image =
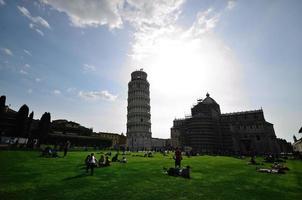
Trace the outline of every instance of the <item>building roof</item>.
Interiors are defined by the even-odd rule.
[[[209,93],[207,93],[206,96],[206,98],[202,100],[202,103],[205,104],[217,104],[217,103],[214,99],[210,97]]]
[[[261,108],[260,110],[256,110],[244,111],[236,112],[226,113],[220,114],[223,116],[238,115],[248,114],[257,113],[262,113],[263,111]]]

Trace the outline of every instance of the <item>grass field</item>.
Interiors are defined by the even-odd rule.
[[[298,199],[302,199],[302,162],[290,160],[285,164],[291,169],[288,173],[283,175],[271,174],[265,174],[256,172],[255,167],[246,164],[248,160],[242,160],[230,157],[215,156],[201,156],[188,158],[184,157],[183,164],[192,166],[191,180],[178,177],[171,177],[162,173],[162,168],[173,166],[172,154],[165,157],[160,154],[156,154],[154,158],[135,157],[131,155],[127,156],[128,164],[113,163],[112,166],[105,168],[96,168],[94,176],[87,175],[83,167],[83,162],[88,152],[69,152],[67,158],[45,158],[39,157],[39,152],[7,151],[0,151],[0,199],[100,199],[104,200],[109,199],[149,199],[153,200],[164,199],[251,199],[287,199],[291,200]],[[98,159],[100,154],[95,154]]]

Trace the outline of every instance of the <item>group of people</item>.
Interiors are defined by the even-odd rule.
[[[59,157],[57,151],[57,149],[49,147],[46,147],[46,148],[42,150],[42,152],[41,156],[44,157],[55,158]]]
[[[111,162],[114,162],[127,163],[127,160],[125,156],[120,160],[118,158],[118,153],[115,154],[110,161],[109,156],[111,156],[111,152],[104,154],[103,156],[102,154],[99,160],[97,160],[94,154],[95,153],[92,153],[86,157],[85,161],[86,169],[87,174],[88,173],[89,169],[92,176],[94,172],[94,168],[99,167],[105,167],[110,166]],[[178,147],[175,151],[174,159],[175,161],[175,168],[169,168],[168,171],[165,167],[164,169],[167,174],[171,176],[181,176],[185,178],[190,178],[190,166],[184,167],[186,168],[181,168],[182,153]],[[149,152],[144,155],[144,157],[153,157],[153,156],[152,152]]]
[[[271,168],[257,167],[256,166],[256,171],[258,172],[274,174],[285,174],[285,171],[289,170],[289,168],[278,162],[274,162],[272,166],[271,164]],[[247,163],[250,165],[263,165],[265,164],[256,162],[255,155],[252,155],[250,161]],[[277,159],[270,155],[264,158],[265,163],[266,162],[272,162]]]
[[[175,153],[173,158],[175,161],[175,166],[174,168],[172,167],[168,169],[164,168],[163,167],[164,173],[165,173],[170,176],[180,176],[184,178],[190,179],[190,173],[191,167],[189,166],[184,167],[186,168],[181,168],[182,154],[181,150],[177,148],[176,147]]]
[[[285,174],[287,170],[288,172],[289,168],[282,164],[277,162],[276,162],[270,167],[272,168],[256,168],[256,171],[265,173],[280,174]]]
[[[57,144],[56,146],[55,144],[53,148],[49,146],[47,146],[43,149],[41,151],[42,154],[40,155],[43,157],[59,157],[58,152]],[[63,148],[64,152],[64,157],[67,156],[67,153],[70,147],[70,143],[71,144],[69,141],[65,141],[67,142],[65,143]]]
[[[104,155],[101,155],[100,159],[98,161],[95,157],[94,153],[89,154],[91,155],[87,155],[86,160],[85,158],[86,172],[88,173],[89,169],[92,176],[94,172],[94,168],[99,167],[107,167],[111,165],[111,162],[109,158],[109,156],[107,153],[104,157]],[[118,154],[117,154],[112,158],[112,162],[128,163],[126,157],[124,157],[120,160],[118,160]],[[111,153],[110,154],[111,156]]]
[[[166,169],[167,168],[163,168],[164,172],[165,173],[170,176],[180,176],[184,178],[190,179],[190,171],[191,167],[189,166],[184,167],[186,168],[178,168],[178,167]]]

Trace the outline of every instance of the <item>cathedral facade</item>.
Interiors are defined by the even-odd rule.
[[[181,119],[175,119],[173,122],[173,126],[171,129],[171,142],[173,147],[191,148],[193,152],[199,153],[218,154],[275,154],[280,153],[280,149],[278,143],[274,130],[273,125],[265,120],[263,110],[257,110],[229,113],[223,114],[221,113],[219,104],[207,94],[205,99],[198,100],[197,104],[191,108],[191,116]]]

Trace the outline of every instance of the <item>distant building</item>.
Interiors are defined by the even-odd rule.
[[[51,127],[52,133],[59,134],[72,135],[87,136],[91,136],[93,132],[93,129],[91,128],[87,128],[83,126],[82,126],[78,123],[70,121],[68,121],[64,119],[59,119],[57,120],[53,120],[51,124]]]
[[[130,150],[151,150],[151,123],[150,104],[150,100],[149,83],[147,80],[147,73],[142,70],[135,71],[131,73],[131,80],[128,84],[128,95],[127,118],[127,145]]]
[[[263,110],[257,110],[231,113],[221,114],[220,107],[218,103],[207,94],[205,99],[200,99],[196,105],[191,108],[191,116],[181,119],[175,119],[173,122],[173,126],[171,129],[171,143],[173,147],[191,147],[193,152],[215,154],[246,154],[253,153],[257,154],[274,153],[280,153],[280,148],[274,131],[273,124],[267,122],[264,118]]]
[[[302,137],[299,139],[296,138],[296,136],[294,136],[293,151],[300,154],[301,156],[302,154]],[[299,133],[302,133],[302,126],[299,131]]]
[[[293,143],[293,151],[296,152],[302,153],[302,138],[300,138],[300,139]]]
[[[112,145],[111,147],[116,149],[125,148],[126,148],[126,136],[124,136],[123,132],[121,135],[116,133],[100,132],[96,134],[97,136],[108,139],[112,141]]]
[[[156,151],[163,150],[169,148],[170,144],[170,140],[169,139],[153,138],[151,140],[151,149]]]

